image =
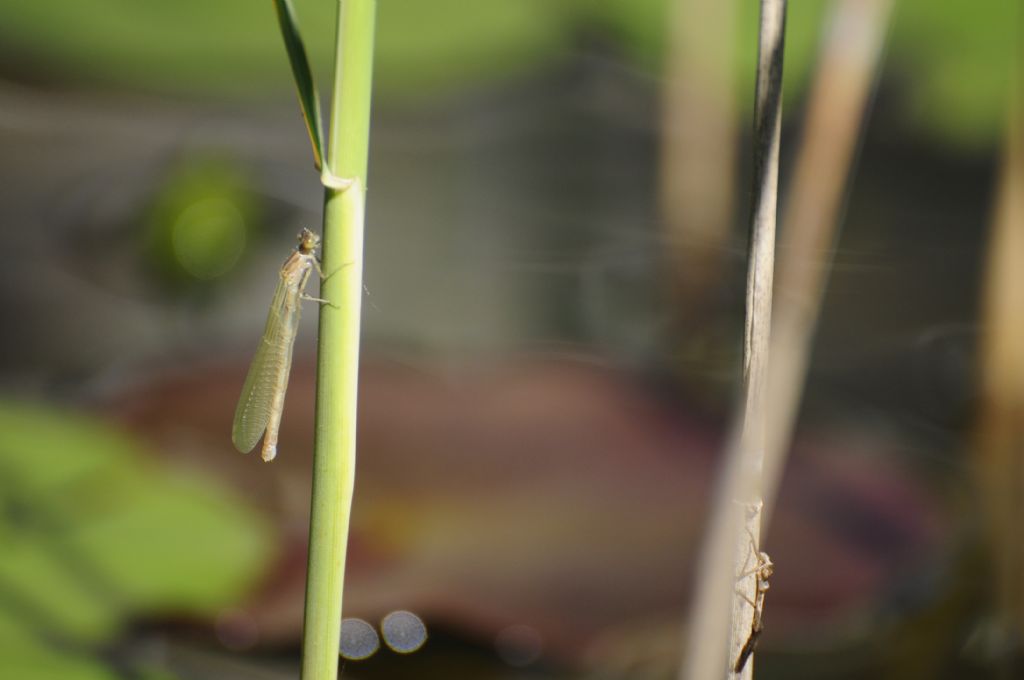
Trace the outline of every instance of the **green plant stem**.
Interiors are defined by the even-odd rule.
[[[323,233],[323,269],[326,275],[320,294],[330,303],[321,305],[320,315],[313,478],[301,679],[306,680],[333,680],[337,679],[344,575],[354,483],[356,448],[356,424],[362,276],[363,229],[370,109],[373,45],[376,0],[343,0],[338,7],[335,74],[331,108],[328,166],[335,175],[356,180],[347,190],[325,189]]]

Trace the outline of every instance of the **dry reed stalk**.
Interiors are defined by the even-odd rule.
[[[732,670],[754,629],[755,613],[751,603],[758,601],[758,574],[750,567],[760,553],[759,543],[762,502],[760,485],[765,441],[765,412],[764,403],[770,330],[782,97],[782,80],[786,0],[761,0],[761,9],[754,121],[754,180],[749,251],[743,359],[743,382],[742,409],[727,450],[721,488],[717,494],[702,558],[693,616],[690,621],[687,650],[680,677],[698,680],[752,676],[753,660],[746,662],[738,673]]]
[[[979,362],[981,398],[976,424],[975,467],[979,484],[979,495],[986,511],[994,568],[996,605],[1005,652],[1019,651],[1024,644],[1024,543],[1020,538],[1024,517],[1024,313],[1021,296],[1024,286],[1024,81],[1024,47],[1019,43],[1010,118],[999,188],[989,245],[983,304],[983,329]]]
[[[763,486],[766,513],[770,515],[792,437],[805,382],[811,348],[831,264],[831,253],[841,221],[842,206],[869,102],[876,82],[894,0],[841,0],[833,7],[823,39],[822,53],[809,100],[806,124],[782,221],[768,383],[772,397],[769,405]]]
[[[671,8],[662,121],[661,172],[660,201],[672,267],[671,294],[677,314],[688,327],[695,325],[709,299],[708,290],[713,290],[721,278],[726,245],[731,236],[735,188],[737,134],[736,89],[733,81],[734,65],[736,0],[678,0]]]

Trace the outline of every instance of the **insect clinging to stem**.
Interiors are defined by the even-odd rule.
[[[751,569],[741,574],[739,578],[744,578],[753,574],[756,580],[755,585],[755,592],[753,601],[745,595],[741,596],[753,608],[753,614],[750,633],[739,654],[733,668],[734,673],[741,673],[749,658],[753,653],[764,629],[762,620],[765,596],[770,586],[769,580],[774,571],[774,565],[766,552],[757,550],[757,544],[752,533],[748,530],[750,539],[751,553],[754,557],[755,563]]]
[[[324,303],[328,301],[306,295],[305,288],[313,270],[324,278],[316,253],[321,238],[309,229],[303,229],[298,236],[299,244],[280,269],[280,278],[270,308],[264,332],[251,364],[237,405],[232,432],[232,441],[237,450],[244,453],[250,452],[263,436],[262,459],[268,462],[276,457],[279,431],[295,341],[299,323],[302,299]]]

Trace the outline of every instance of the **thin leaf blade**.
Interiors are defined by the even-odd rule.
[[[313,149],[315,168],[322,171],[324,155],[324,140],[319,97],[314,80],[291,0],[273,0],[278,20],[296,85],[301,111]]]

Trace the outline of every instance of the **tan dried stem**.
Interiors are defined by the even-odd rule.
[[[845,196],[864,119],[877,77],[893,4],[893,0],[841,0],[832,8],[823,37],[821,55],[810,96],[806,124],[782,221],[768,384],[772,398],[769,405],[763,486],[766,512],[770,515],[790,444],[803,393],[814,333],[820,313]]]
[[[761,0],[761,9],[754,121],[754,180],[749,252],[743,358],[743,398],[738,424],[728,446],[721,488],[716,498],[701,565],[695,603],[681,677],[696,680],[716,678],[752,678],[753,658],[736,674],[732,669],[752,631],[755,613],[749,603],[757,599],[757,576],[749,571],[751,558],[756,560],[760,550],[761,483],[765,437],[765,385],[770,333],[782,97],[782,77],[786,0]]]
[[[660,204],[671,261],[671,296],[677,313],[684,322],[693,322],[721,277],[726,246],[731,234],[735,196],[735,175],[737,135],[736,90],[733,80],[736,0],[679,0],[671,7],[662,117],[660,188]]]
[[[1010,117],[995,213],[989,242],[983,305],[983,328],[980,357],[981,400],[976,425],[975,467],[980,486],[979,495],[985,507],[995,572],[995,595],[1003,640],[1019,650],[1024,641],[1024,543],[1019,539],[1024,520],[1024,315],[1021,294],[1024,289],[1024,81],[1024,47],[1019,42]],[[1018,8],[1021,18],[1024,22],[1024,9]]]

